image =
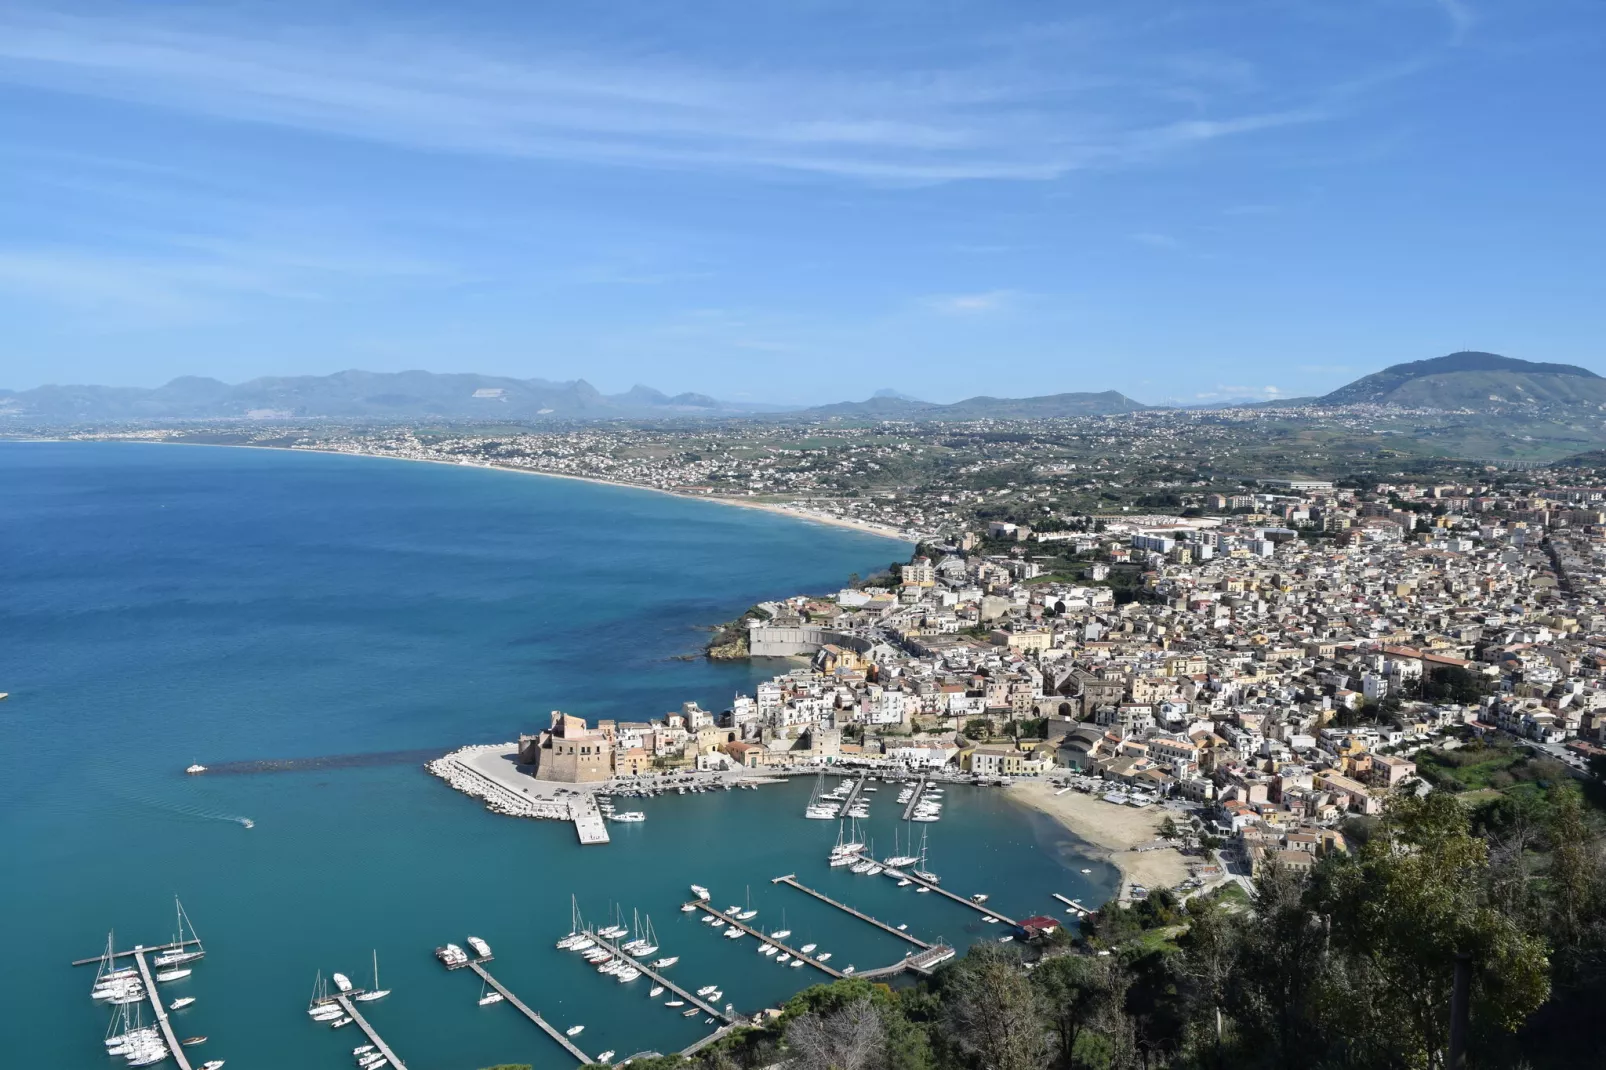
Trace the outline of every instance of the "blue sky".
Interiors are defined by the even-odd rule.
[[[52,381],[155,385],[181,373],[225,378],[411,368],[586,380],[608,392],[635,384],[786,403],[861,397],[882,386],[935,400],[1114,388],[1148,402],[1317,393],[1388,364],[1470,347],[1606,370],[1606,220],[1599,201],[1606,160],[1606,10],[1595,0],[1197,0],[1025,4],[986,0],[531,4],[526,2],[0,3],[0,385],[21,389]]]

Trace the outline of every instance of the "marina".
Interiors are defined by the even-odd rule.
[[[792,873],[772,879],[771,883],[787,885],[852,916],[876,927],[891,935],[920,947],[923,951],[937,946],[918,938],[905,930],[889,924],[834,899],[797,881]]]
[[[848,817],[862,794],[867,782],[867,774],[861,774],[853,785],[848,795],[840,805],[837,815],[839,819]]]
[[[595,1061],[574,1044],[565,1033],[552,1025],[522,1001],[488,972],[479,961],[470,960],[466,965],[510,1004],[567,1051],[581,1064],[590,1065]]]
[[[696,994],[688,991],[641,961],[632,959],[628,954],[610,940],[592,932],[587,933],[597,945],[621,959],[632,961],[636,969],[655,983],[674,993],[677,997],[706,1014],[728,1024],[737,1023],[743,1020],[741,1016],[715,1007]]]
[[[735,918],[729,917],[702,899],[694,899],[688,904],[710,915],[724,920],[727,924],[753,936],[762,943],[776,948],[835,979],[839,979],[845,976],[842,972],[830,966]]]
[[[386,1043],[377,1031],[360,1012],[353,1001],[348,995],[341,993],[334,998],[344,1011],[363,1032],[374,1047],[389,1063],[396,1070],[406,1070],[405,1064]]]
[[[191,1070],[191,1065],[173,1029],[145,956],[146,950],[137,946],[133,953],[140,975],[144,981],[145,994],[150,1003],[159,1029],[169,1054],[175,1061],[180,1070]]]
[[[1005,924],[1016,926],[1016,921],[974,899],[969,899],[942,888],[938,884],[921,878],[914,870],[898,870],[889,868],[884,871],[884,875],[897,880],[908,880],[933,892]]]
[[[1051,893],[1053,898],[1066,905],[1066,912],[1071,913],[1080,918],[1091,916],[1093,912],[1081,904],[1079,900],[1069,898],[1059,893]]]
[[[902,813],[902,819],[906,822],[911,820],[925,793],[930,777],[929,773],[921,773],[918,783]]]

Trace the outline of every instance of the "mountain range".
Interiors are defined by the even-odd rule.
[[[0,418],[41,423],[130,422],[172,420],[327,418],[402,422],[427,419],[510,421],[752,416],[933,421],[1040,418],[1119,414],[1151,408],[1116,391],[1063,393],[1021,398],[978,396],[947,404],[930,403],[886,388],[868,398],[802,409],[720,400],[701,393],[668,394],[640,384],[621,394],[603,394],[584,380],[560,381],[418,371],[391,373],[347,371],[327,376],[269,377],[232,385],[208,377],[182,377],[159,387],[46,386],[24,391],[0,390]],[[1323,396],[1258,403],[1257,407],[1317,404],[1336,406],[1361,404],[1503,412],[1606,407],[1606,379],[1579,366],[1531,362],[1489,353],[1468,351],[1384,368]]]

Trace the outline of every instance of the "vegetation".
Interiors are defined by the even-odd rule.
[[[1596,1064],[1593,1016],[1599,978],[1606,973],[1606,881],[1600,842],[1575,791],[1559,790],[1543,823],[1504,831],[1480,829],[1453,795],[1401,796],[1360,834],[1352,854],[1327,857],[1308,876],[1270,868],[1257,880],[1253,897],[1198,897],[1185,905],[1165,891],[1129,908],[1100,910],[1076,944],[1020,951],[985,943],[909,990],[852,979],[800,992],[771,1024],[736,1032],[689,1060],[672,1056],[636,1062],[642,1070],[751,1070],[783,1064],[810,1070],[1074,1070],[1322,1068],[1446,1070],[1452,980],[1458,955],[1471,965],[1471,1065],[1476,1070],[1525,1066],[1536,1070]]]

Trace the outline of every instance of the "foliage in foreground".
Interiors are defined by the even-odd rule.
[[[774,1022],[733,1034],[689,1060],[674,1055],[632,1063],[640,1070],[748,1070],[783,1065],[805,1070],[1064,1070],[1342,1068],[1349,1070],[1441,1070],[1445,1067],[1453,973],[1457,955],[1468,955],[1472,972],[1473,1068],[1589,1066],[1599,1053],[1591,1025],[1600,982],[1606,979],[1606,892],[1600,839],[1588,825],[1576,792],[1559,792],[1543,824],[1477,833],[1466,809],[1448,794],[1398,798],[1352,854],[1327,859],[1308,876],[1270,870],[1259,880],[1248,911],[1200,897],[1185,905],[1170,897],[1141,909],[1107,911],[1074,949],[1051,948],[1029,966],[1013,948],[981,944],[916,987],[899,990],[857,979],[812,988],[791,999]]]

